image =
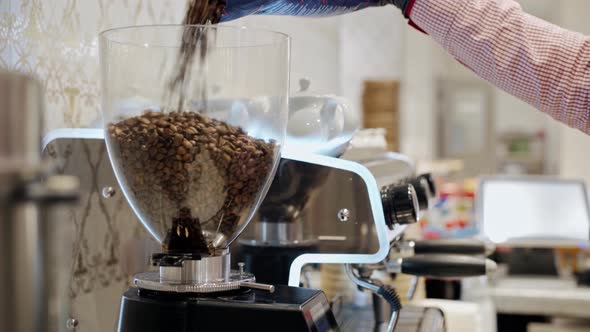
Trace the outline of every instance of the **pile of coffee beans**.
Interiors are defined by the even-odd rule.
[[[232,235],[241,218],[245,218],[258,193],[269,177],[277,147],[274,141],[266,141],[248,136],[242,129],[195,112],[156,112],[147,110],[143,115],[129,118],[107,126],[111,147],[118,158],[116,162],[134,202],[150,221],[158,223],[166,235],[164,252],[202,252],[206,248],[211,249],[211,243],[206,243],[206,238],[211,239],[220,235],[227,237]]]

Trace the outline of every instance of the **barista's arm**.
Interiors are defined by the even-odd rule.
[[[566,30],[525,13],[517,2],[511,0],[410,0],[405,13],[415,25],[428,34],[444,47],[450,54],[477,74],[500,88],[532,105],[562,122],[590,134],[590,37],[574,32]]]

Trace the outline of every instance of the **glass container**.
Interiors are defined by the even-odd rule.
[[[270,31],[233,27],[164,25],[127,27],[104,31],[100,36],[102,110],[108,153],[118,181],[127,199],[144,226],[162,245],[163,253],[193,253],[203,255],[215,255],[218,250],[227,248],[246,226],[264,197],[273,178],[285,137],[288,113],[289,57],[290,39],[285,35]]]

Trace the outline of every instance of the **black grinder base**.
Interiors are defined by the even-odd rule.
[[[166,331],[185,332],[208,331],[273,331],[296,332],[305,331],[316,332],[339,331],[337,324],[326,297],[322,291],[284,286],[276,286],[274,294],[261,290],[236,291],[203,296],[192,294],[178,294],[147,291],[131,288],[124,293],[121,305],[118,332],[155,332]]]

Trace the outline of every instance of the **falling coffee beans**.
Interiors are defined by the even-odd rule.
[[[207,100],[207,73],[203,70],[209,50],[209,44],[215,41],[217,29],[208,29],[207,26],[217,25],[220,21],[226,4],[226,0],[190,0],[183,21],[183,30],[178,59],[176,72],[169,83],[168,91],[171,96],[178,94],[178,110],[182,111],[184,106],[185,98],[185,91],[184,87],[189,76],[189,72],[194,66],[194,61],[199,60],[198,65],[199,74],[195,80],[197,90],[196,94],[201,96],[202,100]]]
[[[126,119],[108,126],[111,147],[118,157],[116,162],[134,204],[138,205],[139,212],[167,235],[163,240],[164,252],[187,252],[202,253],[211,252],[213,244],[206,241],[231,236],[242,218],[248,213],[258,193],[270,174],[277,146],[274,141],[266,141],[248,136],[242,129],[194,112],[160,112],[146,111],[143,115]]]

